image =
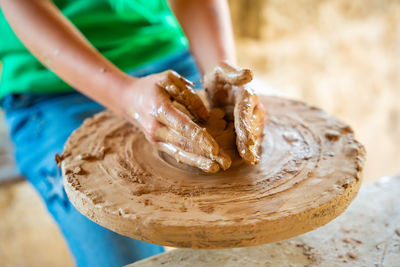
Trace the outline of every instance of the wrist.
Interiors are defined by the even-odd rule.
[[[127,100],[133,99],[127,95],[132,93],[133,88],[135,88],[135,84],[139,78],[133,77],[127,74],[123,73],[119,75],[119,77],[114,80],[113,85],[108,91],[107,107],[116,113],[120,115],[125,114],[130,105]]]

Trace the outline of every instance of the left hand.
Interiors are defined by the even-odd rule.
[[[210,103],[211,107],[218,107],[224,109],[227,113],[233,115],[236,135],[236,143],[239,154],[246,163],[253,165],[259,163],[260,159],[259,150],[262,141],[265,118],[265,109],[259,99],[258,95],[250,88],[246,85],[254,78],[252,72],[248,69],[238,69],[226,62],[221,62],[203,77],[203,84]]]

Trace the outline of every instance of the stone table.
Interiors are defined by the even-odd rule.
[[[356,199],[343,214],[325,226],[306,234],[283,241],[252,247],[217,250],[176,249],[129,265],[130,267],[163,266],[289,266],[373,266],[381,267],[400,266],[400,176],[398,177],[383,177],[377,182],[363,185]]]

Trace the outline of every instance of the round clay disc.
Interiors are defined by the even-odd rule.
[[[272,96],[259,96],[267,111],[267,119],[265,127],[261,162],[254,166],[245,165],[241,160],[234,161],[230,169],[212,174],[178,163],[173,159],[157,151],[136,127],[106,111],[86,120],[68,139],[61,160],[65,189],[71,202],[83,214],[97,223],[120,234],[144,241],[169,246],[191,248],[225,248],[256,245],[286,239],[314,229],[327,223],[342,213],[357,194],[361,181],[361,171],[365,153],[362,145],[355,140],[351,128],[319,109],[300,102]]]

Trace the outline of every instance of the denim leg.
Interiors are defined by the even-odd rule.
[[[61,174],[55,163],[54,154],[62,152],[65,141],[74,129],[78,128],[84,119],[103,110],[104,108],[81,94],[74,93],[48,99],[25,109],[6,112],[6,120],[10,129],[12,139],[16,146],[16,160],[21,173],[29,180],[39,193],[44,201],[49,211],[53,216],[65,238],[78,266],[121,266],[163,252],[163,247],[156,245],[135,240],[115,233],[91,221],[77,211],[69,201],[63,187]]]

